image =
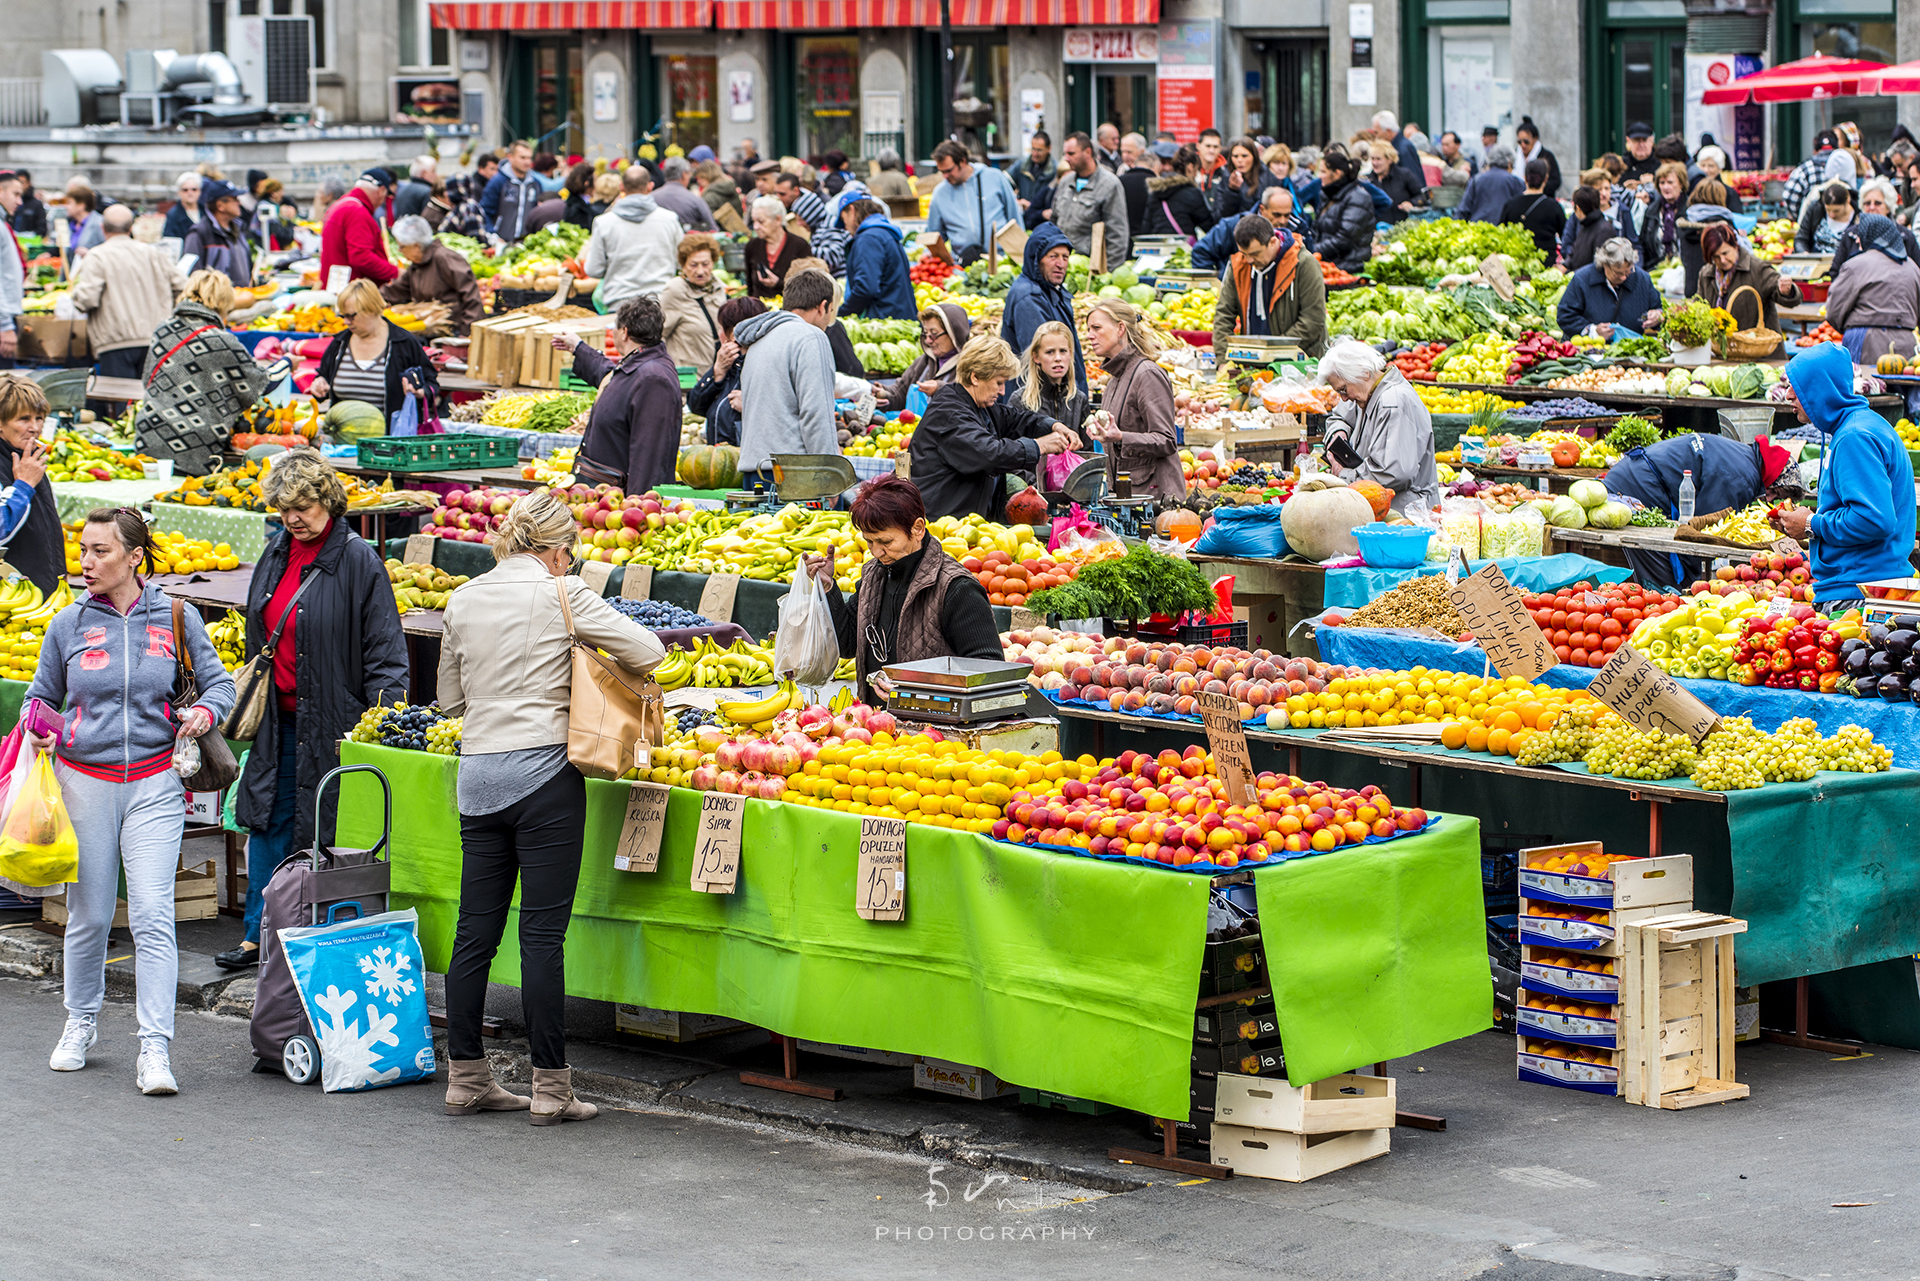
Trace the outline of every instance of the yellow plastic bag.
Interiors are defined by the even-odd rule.
[[[42,887],[78,880],[77,840],[47,753],[40,752],[11,806],[4,828],[0,830],[0,874],[25,886]]]

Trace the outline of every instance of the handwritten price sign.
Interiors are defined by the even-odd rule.
[[[615,869],[641,873],[651,873],[657,870],[668,800],[669,790],[665,785],[635,782],[631,785],[622,828],[614,861]]]
[[[1254,775],[1243,724],[1240,719],[1238,700],[1227,694],[1202,693],[1196,696],[1196,707],[1202,714],[1218,774],[1226,786],[1231,803],[1238,805],[1252,804],[1256,799],[1253,784]]]
[[[1490,564],[1450,588],[1450,596],[1457,612],[1486,652],[1493,667],[1503,676],[1518,676],[1531,681],[1552,667],[1557,660],[1547,639],[1536,624],[1520,596],[1496,565]]]
[[[906,820],[862,816],[855,903],[858,916],[868,920],[897,921],[904,919],[904,900],[906,885]]]
[[[1721,718],[1630,646],[1622,645],[1592,681],[1589,691],[1638,730],[1654,729],[1691,738],[1696,744],[1711,733]]]
[[[710,792],[703,794],[700,824],[697,833],[691,887],[696,892],[731,894],[736,888],[744,826],[745,798],[735,794]]]

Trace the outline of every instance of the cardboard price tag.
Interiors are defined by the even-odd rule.
[[[1622,645],[1589,685],[1591,693],[1639,730],[1655,729],[1685,735],[1698,744],[1718,725],[1720,717],[1629,645]]]
[[[1504,676],[1518,676],[1531,681],[1555,665],[1556,659],[1551,646],[1526,608],[1523,600],[1495,564],[1490,564],[1450,588],[1452,603],[1488,656],[1492,666]]]
[[[699,828],[697,832],[691,887],[696,892],[732,894],[736,887],[742,842],[746,798],[735,794],[710,792],[703,794]]]
[[[1791,556],[1803,555],[1805,550],[1799,542],[1790,537],[1783,536],[1771,543],[1771,551],[1776,554]]]
[[[669,788],[659,784],[636,782],[631,785],[614,861],[615,869],[640,873],[651,873],[657,870],[668,803]]]
[[[1515,287],[1504,263],[1497,255],[1490,255],[1479,264],[1479,272],[1487,282],[1504,301],[1511,302],[1516,295]]]
[[[1240,719],[1238,700],[1229,695],[1216,693],[1203,693],[1196,696],[1196,707],[1202,714],[1218,774],[1226,786],[1230,800],[1235,804],[1245,805],[1255,802],[1254,777],[1244,727]]]
[[[711,574],[703,588],[696,612],[702,616],[717,622],[731,622],[741,575],[729,573]]]
[[[862,816],[858,867],[855,891],[856,914],[866,920],[903,921],[906,883],[906,820]]]
[[[578,576],[589,586],[596,595],[604,595],[606,586],[610,579],[613,567],[609,562],[593,560],[581,562]]]
[[[432,565],[435,545],[440,540],[429,534],[416,533],[407,537],[403,557],[404,564]]]
[[[644,600],[649,598],[653,573],[652,566],[630,562],[624,567],[621,595],[624,599]]]
[[[325,286],[326,292],[336,295],[345,288],[352,278],[352,270],[350,266],[344,265],[335,265],[329,271]]]

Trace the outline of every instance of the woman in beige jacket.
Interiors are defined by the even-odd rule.
[[[1153,496],[1165,503],[1185,496],[1187,489],[1176,433],[1175,403],[1170,378],[1158,364],[1159,342],[1146,328],[1142,311],[1121,299],[1102,298],[1093,305],[1087,320],[1089,354],[1098,358],[1107,377],[1100,411],[1085,425],[1084,433],[1107,446],[1107,479],[1111,488],[1122,471],[1127,472],[1133,497]]]
[[[682,238],[678,247],[679,274],[657,294],[664,316],[663,338],[669,355],[676,365],[704,371],[711,366],[721,340],[717,312],[727,300],[726,288],[714,276],[717,254],[715,237],[693,233]]]
[[[565,591],[576,636],[638,676],[654,669],[666,655],[658,639],[613,609],[579,578],[569,575],[576,529],[571,514],[547,489],[516,502],[497,533],[495,569],[463,586],[448,603],[438,680],[438,702],[448,716],[465,717],[457,790],[463,858],[460,911],[447,979],[449,1082],[445,1109],[452,1114],[526,1109],[530,1102],[494,1083],[480,1039],[489,970],[502,938],[517,879],[521,894],[519,913],[523,1006],[533,1065],[532,1124],[591,1119],[597,1109],[573,1098],[565,1050],[564,944],[580,867],[586,808],[585,779],[567,760],[572,650],[559,596]]]

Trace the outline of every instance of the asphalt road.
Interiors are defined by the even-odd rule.
[[[181,1011],[173,1054],[181,1095],[148,1099],[135,1092],[132,1008],[109,1003],[87,1071],[56,1075],[45,1064],[63,1019],[56,984],[0,980],[0,1076],[9,1083],[7,1221],[0,1234],[0,1281],[273,1277],[590,1279],[642,1277],[1162,1277],[1227,1269],[1259,1278],[1390,1281],[1487,1276],[1499,1281],[1597,1281],[1621,1275],[1711,1281],[1920,1276],[1920,1240],[1911,1211],[1915,1057],[1892,1051],[1850,1063],[1772,1047],[1754,1054],[1756,1099],[1706,1114],[1657,1114],[1608,1100],[1514,1086],[1510,1041],[1483,1036],[1402,1064],[1402,1098],[1449,1111],[1447,1135],[1395,1131],[1393,1155],[1301,1186],[1251,1180],[1162,1184],[1120,1195],[1022,1180],[656,1108],[607,1108],[595,1122],[534,1130],[522,1114],[445,1117],[438,1083],[335,1096],[250,1072],[244,1023]]]

